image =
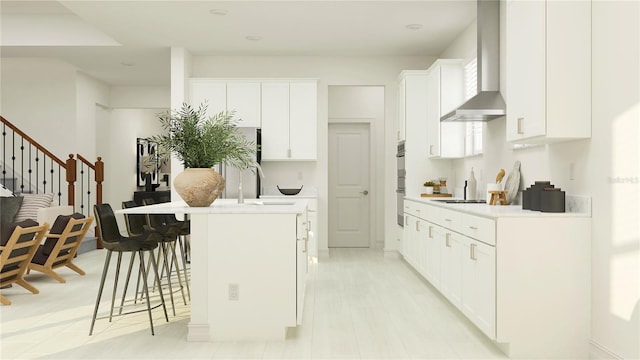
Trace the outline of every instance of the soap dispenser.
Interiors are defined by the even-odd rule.
[[[469,178],[467,181],[467,188],[466,199],[469,200],[474,200],[476,199],[477,187],[477,181],[476,181],[473,169],[472,167],[471,170]]]

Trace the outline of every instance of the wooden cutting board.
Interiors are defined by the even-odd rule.
[[[452,197],[452,194],[427,194],[423,193],[419,196],[424,197]]]

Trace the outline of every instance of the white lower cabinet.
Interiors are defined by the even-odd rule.
[[[405,235],[403,251],[404,258],[410,264],[461,311],[481,330],[491,339],[496,339],[496,252],[495,245],[495,231],[490,230],[495,228],[495,221],[451,210],[405,201]],[[473,238],[464,235],[460,232],[477,237]]]
[[[590,253],[591,223],[589,214],[556,214],[542,215],[511,208],[508,214],[491,216],[493,209],[481,206],[474,212],[436,205],[420,200],[405,199],[405,224],[402,254],[408,263],[413,267],[505,353],[513,358],[587,358],[589,353],[590,325]]]
[[[425,249],[423,255],[425,259],[424,270],[423,276],[436,288],[440,290],[441,278],[441,270],[440,239],[440,234],[439,227],[432,223],[424,221],[423,222],[425,229],[424,240],[425,238]]]
[[[496,254],[495,247],[488,245],[465,236],[460,235],[462,251],[461,270],[461,311],[486,335],[492,339],[496,339],[496,318],[495,314],[496,302]]]
[[[440,292],[455,306],[460,309],[462,305],[462,256],[463,249],[461,236],[453,232],[440,227],[436,227],[436,231],[440,241],[440,261],[441,267]]]
[[[296,261],[296,321],[298,325],[302,325],[302,320],[304,301],[306,279],[308,271],[308,231],[307,214],[297,215]]]

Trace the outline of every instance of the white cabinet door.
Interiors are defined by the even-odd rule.
[[[296,253],[296,317],[298,326],[302,324],[302,318],[304,302],[305,289],[308,267],[308,226],[306,216],[306,212],[305,214],[297,216],[297,230]]]
[[[426,277],[428,260],[428,224],[425,220],[417,219],[415,228],[416,232],[415,239],[416,244],[415,249],[416,253],[415,254],[416,270],[421,274]]]
[[[507,115],[507,141],[513,141],[545,134],[545,90],[546,74],[545,13],[546,5],[544,1],[512,1],[507,3],[507,91],[508,110]]]
[[[262,160],[271,160],[288,159],[289,143],[289,82],[263,82],[261,94],[262,100]]]
[[[464,100],[463,65],[461,60],[447,59],[439,59],[428,69],[426,102],[427,108],[427,139],[428,145],[427,152],[430,157],[455,158],[464,157],[464,132],[465,126],[463,122],[440,122],[440,117],[461,104]]]
[[[226,91],[226,82],[222,80],[208,79],[190,79],[190,105],[196,109],[202,104],[207,104],[207,110],[206,114],[208,117],[213,116],[221,112],[226,111],[226,104],[227,100]]]
[[[496,339],[496,260],[495,247],[490,246],[467,237],[460,235],[462,243],[462,294],[461,298],[462,306],[461,310],[483,333],[492,339]]]
[[[262,82],[262,160],[316,160],[317,156],[317,81],[302,81],[296,82],[282,81]]]
[[[426,222],[426,236],[423,237],[426,239],[426,257],[425,276],[430,283],[437,289],[440,289],[441,285],[441,252],[439,242],[439,227],[434,224]]]
[[[401,78],[399,83],[398,92],[398,107],[397,130],[397,141],[405,141],[405,110],[406,106],[405,89],[405,84],[406,82],[404,78]]]
[[[443,228],[438,228],[438,236],[441,253],[441,275],[440,290],[445,297],[457,308],[461,308],[462,282],[462,243],[459,235]]]
[[[439,68],[430,70],[427,76],[427,94],[426,98],[427,112],[427,133],[428,155],[431,157],[440,157],[440,73]]]
[[[518,143],[549,143],[591,137],[591,1],[508,1],[507,6],[507,108],[507,140]]]
[[[289,123],[290,158],[298,160],[315,160],[317,157],[317,82],[290,82],[289,101],[290,110]]]
[[[261,123],[261,112],[260,81],[229,80],[226,85],[227,87],[227,102],[226,106],[228,111],[235,111],[235,118],[239,120],[236,126],[243,127],[260,127]]]

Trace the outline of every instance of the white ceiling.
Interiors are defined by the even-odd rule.
[[[413,56],[417,55],[438,56],[476,17],[476,0],[380,1],[216,1],[152,0],[126,1],[114,0],[106,1],[0,1],[1,57],[54,57],[63,59],[90,75],[113,85],[169,85],[170,47],[183,47],[195,55],[336,56]],[[415,30],[406,29],[407,24],[421,24],[422,28]],[[213,9],[224,9],[227,15],[211,14]],[[247,40],[246,36],[260,36],[260,41]]]

